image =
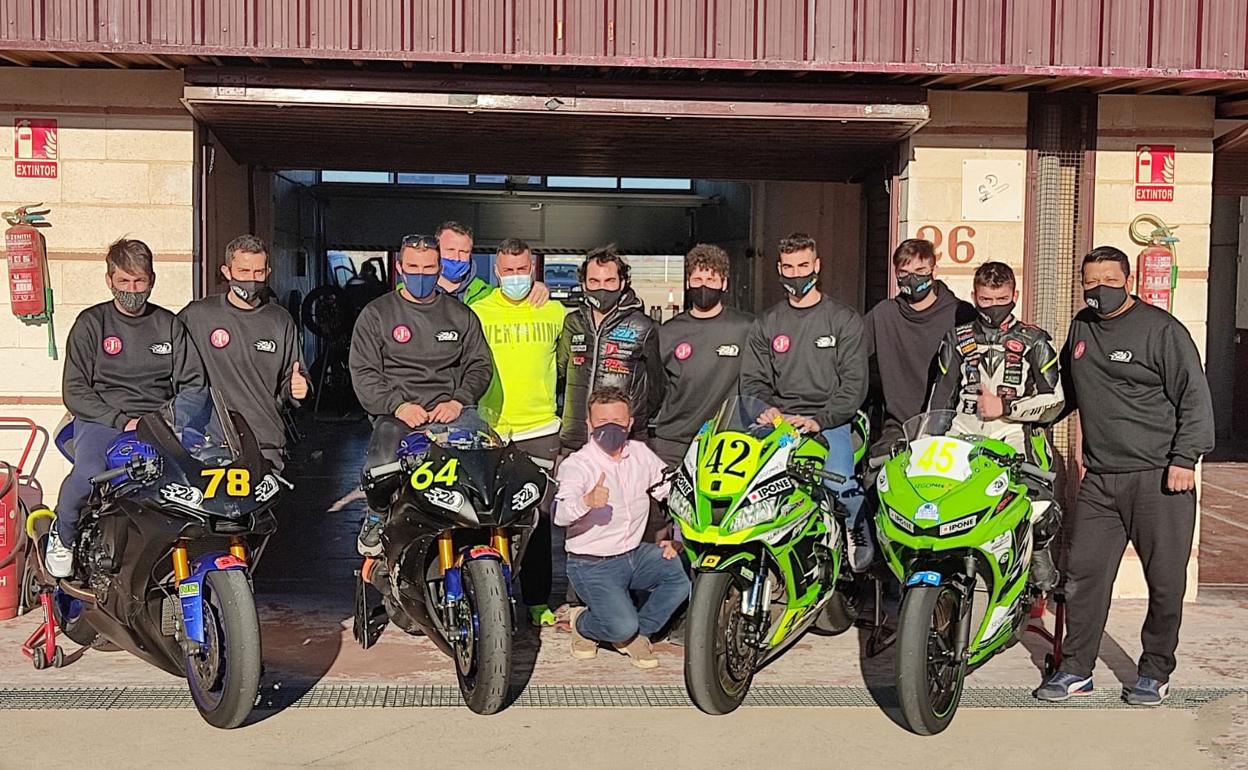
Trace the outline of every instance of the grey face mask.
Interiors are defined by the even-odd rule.
[[[129,292],[113,288],[112,293],[115,300],[126,312],[133,314],[139,313],[147,302],[151,293],[151,288],[141,292]]]

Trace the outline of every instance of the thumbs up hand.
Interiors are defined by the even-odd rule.
[[[584,504],[591,510],[603,508],[607,506],[609,502],[609,492],[605,485],[605,473],[601,473],[599,479],[595,485],[583,498]]]
[[[296,361],[293,366],[290,381],[290,389],[291,395],[294,400],[302,400],[307,396],[308,390],[308,384],[306,378],[302,375],[300,363]]]

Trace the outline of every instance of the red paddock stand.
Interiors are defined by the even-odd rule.
[[[1059,668],[1063,659],[1062,642],[1064,634],[1065,612],[1065,595],[1056,591],[1051,594],[1054,605],[1054,628],[1052,633],[1043,627],[1043,619],[1046,608],[1046,600],[1043,595],[1034,601],[1031,611],[1031,619],[1041,619],[1041,624],[1029,623],[1026,630],[1039,636],[1052,644],[1052,649],[1045,657],[1045,677],[1049,676]]]
[[[56,623],[52,607],[53,595],[51,590],[42,590],[38,596],[45,618],[22,645],[22,653],[31,659],[36,670],[42,670],[50,665],[57,669],[65,663],[62,648],[56,644]]]

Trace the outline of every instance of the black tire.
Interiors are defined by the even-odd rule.
[[[470,710],[479,714],[495,714],[503,708],[510,687],[512,646],[512,610],[500,562],[489,559],[478,559],[466,563],[462,570],[465,601],[470,617],[475,616],[465,643],[454,645],[457,676],[462,695]]]
[[[42,645],[35,649],[32,658],[33,667],[37,670],[42,670],[47,667],[48,662]]]
[[[205,643],[202,653],[187,656],[185,663],[189,688],[197,709],[208,724],[223,729],[231,729],[242,724],[255,705],[262,669],[260,632],[253,594],[246,575],[242,570],[212,571],[205,577],[203,590]]]
[[[65,661],[64,660],[63,650],[59,645],[55,647],[54,655],[51,664],[53,668],[59,668],[63,667]]]
[[[703,712],[714,715],[730,713],[740,706],[748,693],[758,661],[758,651],[745,646],[739,634],[742,617],[740,611],[741,594],[731,574],[719,572],[695,573],[686,621],[684,676],[687,690],[692,701]],[[730,645],[738,657],[729,658]]]
[[[907,590],[902,603],[898,624],[896,683],[902,714],[909,728],[918,735],[932,735],[942,732],[951,722],[959,705],[966,670],[965,662],[953,663],[951,657],[962,599],[956,589],[948,586],[917,586]]]

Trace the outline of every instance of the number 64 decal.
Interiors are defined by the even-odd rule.
[[[427,461],[417,468],[412,474],[410,482],[413,489],[420,491],[428,488],[436,482],[445,486],[453,486],[458,480],[458,460],[452,457],[442,467],[435,472],[432,463]]]
[[[207,483],[204,493],[204,499],[213,499],[218,493],[224,479],[226,495],[230,497],[246,497],[251,495],[250,472],[246,469],[236,469],[213,468],[201,471],[201,477],[207,479]]]

